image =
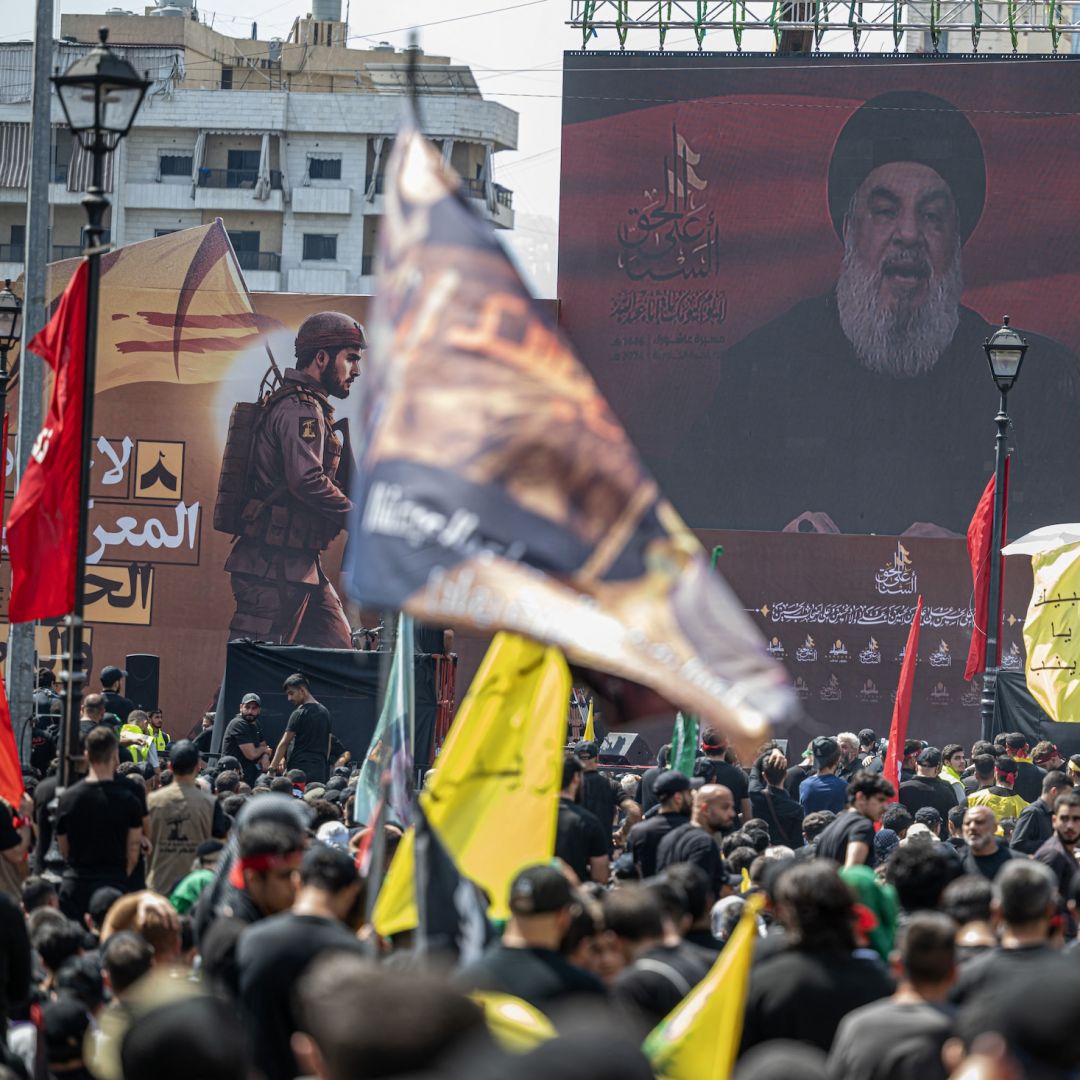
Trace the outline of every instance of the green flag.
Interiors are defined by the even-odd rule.
[[[699,721],[695,715],[678,712],[676,718],[672,739],[672,749],[668,767],[679,771],[688,777],[692,777],[698,752],[699,730]]]

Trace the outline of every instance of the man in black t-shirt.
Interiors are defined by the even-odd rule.
[[[804,845],[802,830],[805,813],[800,803],[789,795],[784,787],[788,770],[785,757],[779,749],[772,749],[759,756],[756,769],[761,778],[761,784],[749,793],[754,816],[765,821],[769,828],[771,842],[775,845],[782,845],[795,849]]]
[[[609,862],[610,828],[606,833],[597,817],[587,809],[577,803],[582,785],[584,772],[582,762],[573,755],[566,755],[564,761],[556,831],[555,855],[566,863],[583,883],[591,881],[606,885],[609,874]]]
[[[290,769],[302,769],[308,782],[325,783],[327,779],[331,737],[330,713],[312,696],[306,677],[295,673],[286,679],[283,685],[288,700],[294,709],[270,764],[270,772],[280,772],[286,763]]]
[[[968,808],[964,816],[963,833],[967,846],[962,858],[964,873],[977,873],[992,881],[1013,856],[1007,844],[999,841],[996,836],[997,822],[994,812],[989,806],[976,805]]]
[[[222,756],[233,756],[240,762],[245,782],[253,787],[258,777],[260,761],[265,765],[270,752],[270,748],[263,735],[259,722],[261,711],[261,700],[256,693],[248,693],[242,698],[238,715],[228,723],[222,741]]]
[[[126,892],[130,875],[138,863],[142,838],[143,810],[139,800],[128,783],[114,778],[119,762],[119,744],[115,734],[103,725],[88,733],[85,742],[85,754],[89,768],[87,777],[65,791],[59,802],[56,830],[60,851],[66,863],[60,891],[60,905],[65,914],[81,923],[94,890],[103,886],[111,886]]]
[[[701,730],[700,747],[703,755],[695,764],[694,775],[703,779],[705,784],[716,784],[726,787],[733,795],[738,816],[737,823],[742,824],[754,817],[749,797],[748,779],[742,769],[728,762],[725,757],[729,740],[717,730],[711,727],[706,727]]]
[[[920,808],[931,807],[937,811],[942,822],[946,821],[950,810],[958,804],[953,787],[941,778],[942,752],[933,746],[922,749],[917,757],[916,776],[900,784],[899,800],[914,816]]]
[[[518,997],[542,1011],[568,998],[589,997],[595,1000],[605,996],[605,987],[594,975],[571,964],[558,950],[573,920],[574,894],[565,876],[551,865],[537,864],[523,869],[511,884],[509,903],[511,917],[502,939],[481,958],[463,969],[456,978],[457,985],[465,991],[486,990]]]
[[[305,854],[300,866],[300,888],[291,910],[258,922],[242,932],[237,945],[241,1012],[256,1066],[268,1080],[291,1080],[299,1071],[291,1049],[290,1038],[298,1026],[293,1007],[293,990],[312,961],[325,952],[367,952],[348,924],[355,918],[361,883],[353,859],[342,849],[317,844]]]
[[[709,784],[694,792],[692,817],[690,822],[667,833],[660,842],[656,854],[656,872],[660,873],[673,865],[688,863],[698,866],[707,876],[714,893],[718,896],[725,882],[725,869],[718,842],[720,834],[732,827],[735,817],[735,806],[732,793],[721,785]]]
[[[842,866],[873,865],[874,825],[879,820],[894,792],[892,785],[880,775],[860,769],[848,783],[848,806],[818,837],[816,847],[818,858],[830,859]]]
[[[196,747],[205,760],[209,757],[212,744],[213,732],[216,716],[215,712],[205,712],[202,718],[201,729],[193,741]]]
[[[115,666],[110,665],[102,669],[100,677],[103,689],[102,694],[106,711],[112,713],[118,717],[121,724],[126,723],[129,715],[135,708],[135,704],[120,693],[120,685],[122,680],[127,677],[127,672]]]
[[[691,781],[677,770],[665,770],[655,779],[654,792],[659,802],[660,812],[649,816],[632,827],[627,836],[626,850],[640,870],[642,878],[651,877],[656,871],[656,858],[659,845],[668,832],[689,822],[689,814],[692,804]]]
[[[616,812],[620,802],[620,794],[609,777],[598,770],[598,757],[599,749],[597,743],[591,740],[583,740],[577,743],[574,751],[585,771],[582,778],[581,805],[597,817],[608,838],[608,852],[609,856],[614,852],[611,838]]]

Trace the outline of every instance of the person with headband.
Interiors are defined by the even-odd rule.
[[[999,825],[1003,818],[1018,818],[1029,804],[1014,789],[1018,774],[1017,763],[1009,756],[1001,756],[995,761],[994,772],[994,785],[970,794],[968,800],[968,807],[985,806],[992,810]]]

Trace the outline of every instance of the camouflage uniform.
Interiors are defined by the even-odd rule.
[[[345,442],[334,430],[333,410],[321,381],[307,372],[290,368],[285,370],[283,383],[266,407],[267,413],[256,434],[252,454],[252,499],[245,513],[246,531],[237,541],[224,567],[231,575],[236,611],[230,625],[230,637],[335,648],[351,648],[350,628],[337,593],[323,571],[319,557],[346,524],[352,504],[342,487],[345,483],[341,462]]]

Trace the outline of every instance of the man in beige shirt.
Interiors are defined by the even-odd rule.
[[[173,782],[149,795],[148,800],[152,849],[147,868],[147,887],[167,896],[176,883],[190,871],[199,845],[212,838],[225,838],[231,823],[215,798],[198,787],[195,781],[202,764],[199,752],[191,740],[181,740],[171,746],[169,753],[173,777]]]

